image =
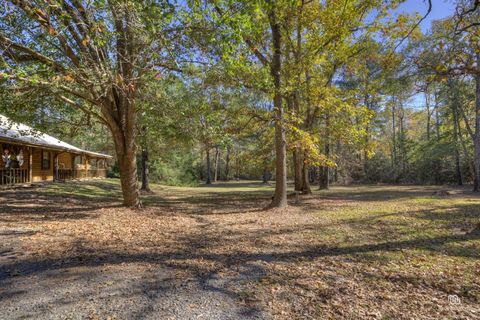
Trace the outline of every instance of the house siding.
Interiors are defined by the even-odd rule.
[[[106,177],[106,167],[102,165],[101,167],[97,168],[97,159],[101,159],[105,162],[107,159],[100,157],[81,155],[66,151],[62,151],[39,147],[21,146],[17,144],[0,142],[0,150],[3,154],[3,147],[5,145],[14,150],[14,156],[22,149],[24,161],[20,169],[26,170],[23,172],[18,172],[13,175],[22,183],[29,181],[33,183],[44,182],[54,182],[56,174],[55,167],[58,159],[59,179],[70,179],[74,178],[81,179],[86,179],[98,177],[102,178]],[[12,178],[12,174],[4,170],[5,165],[0,157],[0,181],[0,186],[11,184]],[[50,152],[50,164],[48,169],[42,169],[42,152]],[[73,161],[77,156],[78,162]],[[31,164],[31,173],[29,169]]]
[[[38,148],[34,148],[32,155],[32,182],[53,181],[54,176],[53,173],[53,157],[54,155],[52,151],[47,150]],[[50,152],[50,166],[48,170],[43,170],[41,165],[42,163],[42,151]]]
[[[62,169],[72,169],[72,158],[75,156],[71,153],[68,152],[58,153],[58,160],[59,168]]]

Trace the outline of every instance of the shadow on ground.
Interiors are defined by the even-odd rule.
[[[260,303],[244,284],[275,276],[269,264],[293,265],[318,261],[329,261],[339,258],[359,263],[371,254],[418,250],[444,256],[479,259],[478,247],[466,248],[455,245],[480,240],[480,233],[457,229],[474,225],[480,218],[477,202],[446,205],[434,205],[430,208],[397,212],[380,212],[370,215],[333,219],[322,219],[334,202],[341,208],[358,207],[358,202],[383,201],[424,198],[429,196],[435,188],[412,187],[405,190],[385,186],[324,192],[304,197],[301,203],[295,205],[292,214],[300,218],[312,214],[315,219],[282,224],[283,217],[279,214],[280,224],[262,224],[264,214],[274,221],[275,215],[264,210],[271,197],[271,189],[256,183],[235,183],[232,191],[224,190],[231,184],[222,184],[185,190],[180,189],[156,190],[154,194],[143,195],[143,200],[150,214],[160,220],[168,216],[177,216],[194,221],[194,227],[176,230],[163,240],[148,245],[136,242],[127,243],[123,249],[99,246],[84,238],[75,239],[75,248],[69,254],[53,257],[28,254],[28,249],[22,246],[22,238],[46,232],[28,230],[36,222],[65,223],[69,229],[88,220],[94,222],[103,214],[102,210],[121,208],[119,187],[109,180],[71,184],[47,189],[20,189],[1,192],[0,200],[0,308],[13,318],[27,317],[46,318],[55,310],[59,319],[63,313],[80,314],[86,317],[116,315],[123,319],[152,318],[192,319],[203,316],[212,319],[227,319],[270,318],[264,304]],[[362,239],[345,240],[352,233],[366,236]],[[412,226],[412,234],[408,234],[411,222],[423,222],[420,226]],[[172,241],[172,246],[162,247],[163,241]],[[418,281],[413,278],[402,280],[411,283]],[[323,240],[318,234],[331,235]],[[299,280],[293,276],[284,282]],[[402,218],[398,220],[387,220],[393,217]],[[25,310],[18,311],[22,304]]]

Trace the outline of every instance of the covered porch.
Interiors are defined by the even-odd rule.
[[[84,154],[76,154],[72,152],[25,146],[9,143],[0,143],[0,147],[3,156],[6,149],[10,156],[9,163],[4,161],[6,157],[2,156],[2,165],[0,168],[0,186],[7,186],[27,184],[38,182],[53,182],[58,181],[63,182],[69,180],[80,179],[105,178],[108,165],[108,158]]]
[[[25,125],[12,122],[0,114],[0,186],[7,186],[45,182],[64,181],[76,179],[105,178],[108,165],[108,160],[113,158],[109,155],[81,149],[43,133],[37,131]]]

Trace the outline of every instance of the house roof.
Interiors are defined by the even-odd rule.
[[[100,153],[84,150],[67,143],[51,136],[34,129],[24,124],[14,122],[0,113],[0,140],[10,141],[15,143],[24,144],[62,151],[67,151],[72,153],[81,154],[104,158],[112,158],[112,156]]]

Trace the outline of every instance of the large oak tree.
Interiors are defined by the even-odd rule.
[[[135,137],[138,108],[136,101],[143,79],[149,75],[171,57],[167,48],[172,36],[169,32],[178,32],[171,23],[173,7],[166,1],[101,0],[95,1],[71,0],[9,0],[3,2],[0,23],[0,76],[3,90],[14,89],[21,93],[24,88],[37,88],[43,92],[47,92],[65,103],[90,115],[108,127],[112,135],[119,165],[124,205],[137,208],[140,204],[137,182],[136,147]]]

